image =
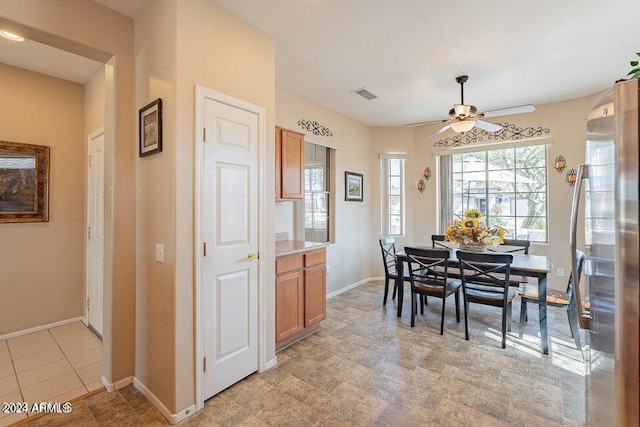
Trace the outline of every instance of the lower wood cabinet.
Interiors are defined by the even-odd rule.
[[[317,330],[320,322],[326,318],[326,249],[321,249],[310,252],[276,258],[276,349],[280,349],[289,344]]]

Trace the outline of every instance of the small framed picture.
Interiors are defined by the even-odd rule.
[[[139,156],[141,157],[160,152],[162,151],[162,100],[159,98],[139,110]]]
[[[345,201],[363,201],[363,175],[358,173],[350,172],[345,172]]]

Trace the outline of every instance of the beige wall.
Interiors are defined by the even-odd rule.
[[[274,177],[275,50],[273,40],[215,2],[163,0],[151,2],[136,21],[136,103],[138,108],[158,97],[163,97],[164,125],[163,152],[137,161],[139,199],[137,217],[138,224],[137,243],[138,254],[136,308],[136,375],[162,402],[174,414],[195,403],[194,236],[194,161],[195,87],[200,85],[254,104],[264,107],[267,115],[265,176]],[[267,360],[275,357],[275,338],[274,263],[265,262],[264,281],[267,310]],[[262,208],[263,225],[267,232],[265,259],[273,259],[275,250],[273,235],[273,201]],[[154,263],[153,243],[163,243],[165,247],[165,264]],[[265,184],[267,201],[274,200],[274,182],[269,178]]]
[[[371,233],[373,210],[379,197],[374,185],[379,178],[377,170],[370,161],[371,145],[371,129],[367,126],[291,92],[278,88],[276,92],[276,125],[306,133],[305,140],[311,142],[317,142],[335,149],[335,160],[331,190],[334,194],[335,242],[327,248],[327,265],[330,269],[327,279],[327,292],[331,293],[367,278],[371,276],[370,247],[377,243]],[[363,174],[364,202],[344,201],[344,171],[354,172]],[[317,121],[331,130],[334,135],[330,138],[315,136],[301,129],[296,123],[301,119]],[[281,218],[286,208],[286,204],[277,209]],[[280,225],[281,229],[286,229],[285,225]]]
[[[0,83],[2,98],[0,105],[0,140],[50,146],[50,160],[49,222],[0,224],[0,270],[2,274],[0,281],[0,335],[18,331],[83,315],[84,275],[84,250],[85,174],[83,125],[84,111],[84,90],[83,85],[0,64]]]
[[[163,152],[136,159],[136,180],[138,192],[136,214],[136,247],[137,257],[136,280],[136,363],[135,376],[168,407],[175,399],[175,310],[175,243],[174,206],[176,102],[175,97],[176,65],[176,3],[172,0],[153,1],[153,7],[148,7],[136,19],[135,28],[136,88],[136,108],[140,109],[157,98],[161,98],[163,105]],[[163,244],[165,249],[165,263],[155,262],[155,243]]]
[[[104,127],[105,123],[106,91],[105,85],[106,83],[106,69],[103,67],[95,73],[95,75],[88,81],[84,85],[85,92],[84,97],[84,119],[85,145],[88,144],[88,138],[90,134]],[[89,147],[85,146],[85,154]]]
[[[584,155],[585,128],[584,119],[600,95],[596,94],[582,98],[537,106],[537,110],[533,113],[505,117],[505,121],[524,127],[541,127],[550,129],[550,133],[544,136],[551,138],[552,142],[548,149],[548,192],[549,242],[544,244],[532,244],[531,253],[548,255],[556,267],[564,267],[565,277],[556,277],[556,269],[549,277],[549,286],[558,289],[564,289],[567,283],[569,268],[568,230],[571,199],[573,189],[565,182],[565,175],[569,168],[576,168],[583,161]],[[377,153],[386,150],[405,151],[409,153],[406,169],[407,235],[403,238],[398,239],[399,246],[430,244],[430,235],[436,233],[437,215],[436,205],[437,195],[436,158],[434,154],[434,143],[451,135],[450,131],[435,138],[428,138],[429,134],[438,128],[438,124],[409,129],[397,128],[373,128],[374,149]],[[422,171],[428,165],[433,171],[432,179],[427,182],[425,191],[421,194],[416,187]],[[555,158],[559,154],[566,156],[568,167],[561,175],[551,167]],[[373,230],[379,234],[380,212],[378,200],[378,208],[372,210],[372,217]],[[382,275],[382,266],[380,262],[374,262],[374,275]],[[372,252],[372,258],[377,261],[380,256],[378,250]]]
[[[134,293],[135,239],[134,146],[133,55],[133,20],[96,3],[83,0],[3,0],[0,4],[0,25],[9,30],[20,33],[34,40],[106,63],[111,57],[111,65],[107,67],[105,88],[107,106],[105,110],[106,162],[105,191],[105,233],[106,237],[104,291],[104,377],[111,383],[132,376],[134,367]]]

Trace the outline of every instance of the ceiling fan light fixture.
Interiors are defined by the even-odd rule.
[[[454,106],[453,110],[456,116],[462,116],[467,117],[470,115],[471,111],[471,107],[470,105],[458,104],[454,104]]]
[[[476,122],[476,120],[464,120],[462,121],[458,121],[450,123],[449,125],[451,129],[458,133],[461,133],[469,131],[475,126]]]

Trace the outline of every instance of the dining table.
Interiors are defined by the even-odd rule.
[[[538,293],[539,321],[542,350],[543,354],[548,354],[547,301],[547,277],[553,268],[550,260],[547,256],[516,253],[509,253],[514,257],[510,267],[510,275],[515,276],[533,277],[537,279]],[[404,251],[396,252],[397,266],[396,264],[397,274],[396,282],[397,294],[397,317],[401,317],[404,293],[404,264],[410,260]],[[449,266],[455,268],[460,268],[456,254],[458,249],[451,247],[446,249],[450,251],[449,262]],[[499,248],[492,248],[491,252],[500,253]],[[431,247],[417,246],[418,248],[431,249]]]

